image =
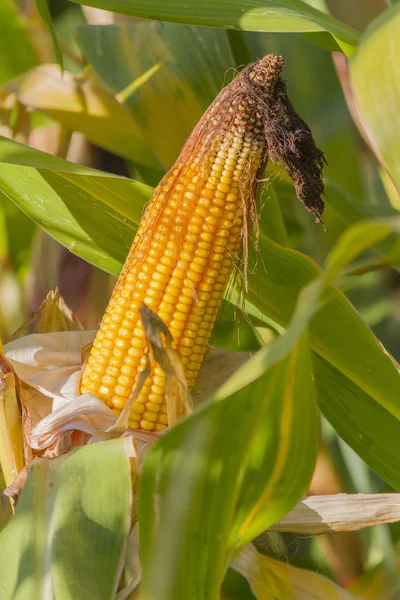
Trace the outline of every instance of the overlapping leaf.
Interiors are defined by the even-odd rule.
[[[387,224],[369,223],[351,231],[331,255],[322,279],[320,269],[307,257],[272,242],[270,237],[283,244],[286,236],[278,217],[268,236],[261,237],[261,258],[257,275],[250,278],[249,308],[287,333],[243,367],[206,406],[166,436],[147,459],[141,499],[147,510],[142,510],[143,556],[145,560],[145,593],[160,600],[200,595],[212,599],[218,595],[221,579],[234,552],[290,508],[303,492],[313,470],[316,430],[312,367],[321,408],[343,438],[392,485],[399,488],[399,404],[397,397],[399,371],[345,298],[329,281],[366,247],[376,247],[393,229]],[[11,199],[50,233],[74,252],[112,272],[118,271],[130,245],[142,206],[150,194],[150,188],[65,163],[67,163],[5,141],[0,146],[0,191],[5,199]],[[93,540],[108,548],[112,564],[104,562],[100,578],[97,567],[89,570],[91,588],[87,590],[87,563],[85,564],[85,594],[94,598],[111,598],[126,536],[126,523],[114,510],[106,518],[103,505],[93,515],[82,500],[88,489],[77,490],[75,486],[67,490],[65,482],[76,477],[77,465],[67,458],[62,479],[38,465],[33,470],[30,481],[42,494],[41,511],[49,500],[46,484],[56,482],[55,493],[62,492],[66,503],[49,516],[43,512],[30,524],[33,546],[24,546],[27,513],[22,502],[17,519],[1,538],[6,590],[17,598],[50,593],[49,579],[30,577],[34,560],[38,575],[45,573],[50,551],[57,558],[52,576],[56,591],[64,597],[79,597],[83,572],[75,561],[81,550],[87,557],[96,555]],[[85,3],[115,9],[116,5],[122,12],[217,27],[329,32],[350,55],[358,38],[352,31],[301,2],[264,2],[265,7],[251,1],[206,3],[207,12],[193,5],[158,0],[89,0]],[[148,71],[141,60],[127,68],[123,86],[117,92],[145,125],[142,132],[165,168],[177,154],[178,146],[171,147],[171,140],[186,138],[192,116],[184,112],[179,97],[174,105],[181,109],[181,119],[178,124],[166,116],[166,132],[160,136],[142,111],[149,100],[144,87],[131,86],[133,70],[159,75],[154,56],[146,56]],[[283,585],[289,581],[306,592],[316,581],[289,570],[266,564],[266,580],[271,572],[282,574],[282,588],[289,597],[293,590]],[[160,40],[158,60],[167,54],[160,25],[143,26],[142,49],[147,41],[144,32],[153,26]],[[86,482],[102,479],[99,465],[85,465]],[[112,496],[126,489],[112,472],[114,489],[100,491]],[[257,597],[263,599],[270,591],[261,575],[259,588],[254,587]],[[328,583],[320,594],[350,598]],[[172,89],[189,90],[185,101],[195,106],[190,87],[184,88],[178,76]],[[111,85],[111,71],[106,76],[99,71],[113,62],[97,61],[96,70]],[[51,531],[60,527],[56,543],[43,537],[48,525]],[[161,95],[166,80],[160,80],[150,93]],[[122,35],[119,59],[131,46]],[[111,57],[114,46],[112,34],[105,45]],[[182,126],[182,132],[174,138],[173,129]],[[27,485],[26,503],[33,488]],[[122,460],[125,483],[128,470]],[[330,35],[323,37],[334,48]],[[83,545],[80,534],[89,534]],[[188,556],[185,551],[189,546],[195,550]],[[210,507],[206,520],[203,506]],[[123,508],[121,499],[117,502],[117,510]],[[13,549],[6,557],[4,547]],[[153,502],[153,513],[146,508]],[[94,48],[89,42],[87,54]]]
[[[317,420],[307,336],[284,341],[280,352],[271,353],[267,356],[255,382],[246,387],[245,368],[241,368],[242,378],[236,388],[224,387],[194,414],[167,434],[147,456],[142,477],[140,503],[141,550],[144,567],[144,597],[167,600],[179,597],[195,597],[218,598],[220,584],[233,554],[291,508],[304,492],[313,472],[317,447]],[[248,377],[255,373],[250,360],[245,366]],[[192,548],[189,556],[185,551],[189,544]],[[203,513],[207,506],[207,519]]]
[[[64,67],[63,60],[63,56],[59,46],[57,36],[55,31],[52,17],[49,6],[49,0],[36,0],[36,5],[41,18],[50,31],[51,37],[53,42],[53,46],[57,61],[62,71]]]
[[[362,441],[358,448],[361,455],[392,483],[399,486],[399,470],[393,454],[385,453],[387,461],[381,469],[377,460],[383,444],[375,433],[380,412],[391,421],[398,434],[400,430],[398,415],[399,406],[393,386],[398,385],[399,373],[390,358],[384,354],[371,333],[360,321],[343,296],[328,283],[345,265],[366,248],[388,235],[391,230],[387,223],[364,223],[350,229],[330,255],[324,274],[304,288],[287,331],[284,335],[241,367],[202,409],[164,438],[150,454],[145,467],[142,489],[142,534],[145,562],[145,591],[149,597],[172,598],[172,591],[187,595],[203,594],[214,599],[225,566],[227,550],[242,546],[266,527],[272,514],[286,506],[285,513],[301,486],[294,483],[293,464],[303,465],[300,481],[307,482],[307,470],[312,464],[312,451],[304,452],[304,439],[297,426],[312,427],[313,414],[305,409],[303,393],[308,398],[312,392],[306,381],[310,368],[304,363],[309,351],[304,332],[308,326],[315,359],[333,369],[339,365],[339,390],[336,384],[337,400],[332,399],[327,409],[328,418],[336,414],[334,421],[340,433],[348,431],[349,420],[354,435]],[[356,395],[365,401],[363,394],[371,399],[374,414],[368,414],[364,431],[344,414],[340,386],[347,390],[346,381],[356,382]],[[267,260],[268,280],[286,276],[282,252],[291,253],[299,259],[301,255],[263,239],[262,244],[268,244]],[[361,361],[356,360],[354,369],[348,356],[340,356],[350,335],[361,338],[365,351]],[[190,538],[199,540],[193,566],[179,559]],[[377,371],[371,379],[372,359],[377,361],[379,369],[391,381],[382,395],[374,380],[379,377]],[[211,500],[209,521],[206,526],[202,519],[202,498]],[[320,376],[316,368],[316,381],[324,396],[326,383],[334,389],[330,378]],[[263,422],[261,411],[264,395],[270,400],[266,402],[268,422]],[[334,320],[337,312],[344,317],[344,324],[339,318],[334,324],[338,331],[330,330],[330,319]],[[284,371],[289,362],[297,371],[299,385],[292,387],[296,379],[294,372]],[[198,564],[208,564],[204,580],[196,568]],[[270,259],[273,249],[275,258],[280,258],[283,263],[271,266]],[[310,266],[318,275],[318,269],[310,262],[303,265],[303,274]],[[213,536],[221,542],[214,551],[210,548]],[[234,442],[224,436],[233,429],[235,434]],[[279,413],[274,420],[274,401],[278,401]],[[253,426],[249,428],[247,410],[253,415]],[[294,417],[293,412],[302,398],[300,412]],[[219,469],[215,460],[219,455],[224,466]],[[290,430],[291,416],[298,429]],[[185,500],[174,504],[180,492]],[[224,498],[219,496],[217,489],[224,489]],[[343,326],[348,327],[341,344]],[[172,511],[177,520],[166,518]],[[244,439],[247,452],[239,446]],[[238,404],[246,397],[245,408]],[[218,430],[218,410],[222,422]],[[261,476],[263,486],[256,487]],[[236,465],[230,472],[231,460]],[[398,229],[395,221],[391,228]],[[319,317],[325,310],[325,318]],[[151,501],[154,508],[149,512]]]
[[[396,489],[400,489],[400,471],[395,456],[400,448],[395,438],[390,449],[380,431],[400,431],[400,404],[397,392],[400,380],[398,368],[393,360],[384,350],[370,330],[366,327],[344,295],[332,284],[323,290],[331,275],[335,276],[345,264],[365,248],[373,245],[399,226],[396,220],[388,228],[388,222],[367,223],[353,226],[341,239],[328,260],[324,287],[320,270],[312,260],[297,252],[277,245],[265,237],[261,238],[260,249],[263,259],[263,266],[256,275],[250,277],[248,300],[256,309],[258,315],[264,314],[281,326],[286,327],[294,310],[294,303],[299,291],[308,284],[308,300],[309,312],[306,321],[300,322],[300,327],[309,327],[319,402],[338,432],[364,459],[373,468]],[[385,462],[379,460],[379,455],[388,457]]]

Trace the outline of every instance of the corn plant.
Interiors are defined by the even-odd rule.
[[[0,306],[0,458],[4,501],[0,505],[0,599],[222,600],[393,599],[399,595],[398,556],[400,421],[397,316],[397,275],[399,260],[399,72],[399,7],[368,3],[376,18],[360,33],[333,15],[347,7],[341,2],[222,0],[75,0],[2,1],[0,10]],[[23,298],[36,298],[43,289],[49,293],[30,315]],[[50,282],[58,282],[72,309]]]

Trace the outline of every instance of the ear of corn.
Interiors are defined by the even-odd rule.
[[[265,166],[267,149],[262,117],[262,107],[272,93],[283,63],[282,58],[269,55],[245,71],[222,91],[193,132],[176,163],[160,183],[145,211],[133,244],[98,331],[82,378],[81,392],[91,392],[119,412],[131,395],[138,373],[144,368],[148,347],[139,311],[143,303],[156,312],[168,327],[183,363],[189,391],[193,385],[207,349],[210,337],[225,290],[239,252],[243,236],[247,238],[248,216],[254,194],[257,173]],[[130,424],[133,428],[160,431],[168,425],[163,370],[154,362],[150,375],[131,411]]]

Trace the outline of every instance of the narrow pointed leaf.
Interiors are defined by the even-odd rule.
[[[324,413],[344,439],[362,456],[364,460],[396,489],[400,491],[400,473],[395,446],[389,447],[381,435],[381,431],[390,431],[397,440],[400,433],[400,405],[397,392],[400,381],[400,375],[397,365],[357,314],[346,298],[336,287],[329,285],[322,297],[322,306],[318,309],[321,292],[315,280],[314,289],[309,286],[309,328],[310,344],[312,349],[318,401]],[[249,277],[249,293],[247,297],[260,314],[264,314],[285,328],[293,313],[295,300],[301,289],[321,275],[321,271],[313,261],[300,253],[280,246],[262,236],[259,247],[263,257],[264,269]],[[385,461],[378,460],[380,451],[387,457]]]
[[[255,392],[258,402],[264,393],[267,398],[273,398],[280,410],[273,410],[269,407],[259,415],[259,426],[253,428],[249,460],[236,510],[235,524],[231,534],[231,541],[235,548],[241,548],[270,526],[274,514],[284,514],[290,510],[296,499],[304,493],[313,473],[317,450],[317,418],[308,338],[304,335],[285,359],[281,361],[264,377],[260,380],[259,393]],[[264,478],[265,487],[260,494],[257,484],[258,478]],[[301,432],[298,423],[302,423]]]

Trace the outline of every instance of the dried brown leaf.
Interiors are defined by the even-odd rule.
[[[83,328],[79,322],[75,317],[60,295],[57,287],[55,290],[49,292],[37,311],[30,314],[26,322],[16,331],[12,337],[13,340],[23,337],[32,333],[42,333],[83,330]]]
[[[298,503],[296,507],[270,528],[273,531],[307,534],[320,534],[335,531],[335,532],[356,531],[371,526],[400,521],[400,494],[341,494],[318,496],[311,496]]]

